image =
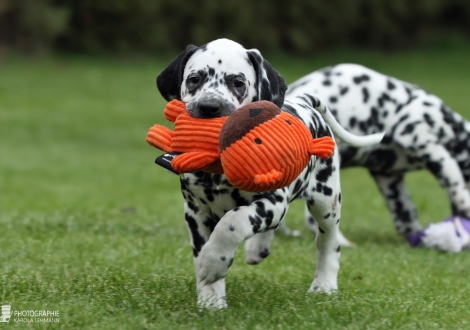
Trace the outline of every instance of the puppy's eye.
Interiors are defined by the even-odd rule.
[[[200,79],[200,77],[196,76],[192,76],[187,78],[187,83],[190,84],[195,85],[199,83]]]
[[[245,82],[244,81],[239,79],[235,79],[233,82],[234,87],[236,88],[240,88],[245,86]]]

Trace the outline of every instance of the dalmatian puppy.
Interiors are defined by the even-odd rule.
[[[339,156],[336,151],[328,161],[313,157],[306,168],[291,185],[274,191],[259,193],[251,193],[237,189],[230,185],[224,176],[202,172],[185,174],[180,177],[181,188],[184,199],[184,215],[190,234],[194,257],[199,306],[221,308],[227,307],[226,298],[225,277],[234,259],[237,248],[244,240],[246,261],[250,264],[257,264],[270,254],[269,246],[273,238],[273,230],[279,226],[289,207],[289,203],[298,198],[305,199],[309,211],[318,223],[320,233],[316,240],[318,263],[310,292],[329,293],[337,291],[337,275],[339,268],[340,247],[338,236],[342,198],[339,177]],[[247,50],[237,43],[226,39],[218,39],[201,47],[189,46],[157,77],[157,86],[163,97],[168,101],[176,98],[185,102],[189,113],[196,118],[211,118],[228,115],[238,108],[258,100],[268,100],[303,120],[315,138],[336,135],[357,146],[363,146],[380,142],[383,134],[361,137],[350,134],[339,125],[327,108],[322,105],[319,99],[309,93],[295,95],[284,102],[284,95],[287,87],[283,79],[262,56],[257,49]]]
[[[367,168],[377,184],[390,210],[397,232],[404,235],[415,233],[421,230],[415,207],[405,186],[404,179],[406,172],[427,168],[447,191],[454,216],[470,217],[470,195],[468,190],[470,182],[470,123],[446,106],[440,98],[427,92],[419,87],[382,74],[357,64],[340,64],[316,71],[291,84],[285,97],[289,99],[307,93],[314,93],[329,106],[339,123],[349,131],[359,135],[365,135],[385,131],[386,135],[380,144],[357,148],[338,141],[341,160],[341,168],[360,166]]]

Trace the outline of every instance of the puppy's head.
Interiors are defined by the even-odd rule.
[[[189,45],[157,78],[157,85],[160,92],[165,99],[169,101],[175,98],[187,103],[187,108],[191,115],[198,118],[210,118],[228,115],[238,108],[255,101],[264,100],[270,101],[281,107],[284,100],[284,95],[287,88],[284,80],[262,56],[260,52],[255,49],[247,50],[237,43],[227,39],[218,39],[200,47]]]

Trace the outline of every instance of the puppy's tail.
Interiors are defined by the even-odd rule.
[[[309,103],[319,112],[330,127],[335,135],[335,137],[339,137],[343,141],[348,144],[354,147],[363,147],[372,145],[377,144],[381,142],[386,132],[377,133],[364,136],[355,135],[349,132],[339,124],[327,106],[322,104],[320,100],[317,97],[310,94],[303,94],[300,98]]]

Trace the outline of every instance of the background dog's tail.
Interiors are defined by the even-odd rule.
[[[322,104],[320,104],[314,108],[319,112],[330,127],[335,135],[335,137],[339,137],[343,141],[348,144],[354,147],[363,147],[372,145],[377,144],[381,142],[386,132],[377,133],[363,136],[356,135],[349,132],[340,125],[331,112],[328,107]]]
[[[327,106],[322,104],[320,100],[317,96],[307,93],[298,96],[296,96],[314,108],[319,112],[330,127],[335,135],[335,137],[339,138],[346,143],[354,147],[363,147],[372,145],[377,144],[381,142],[386,132],[372,134],[364,136],[360,136],[353,134],[349,132],[340,125]]]

